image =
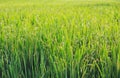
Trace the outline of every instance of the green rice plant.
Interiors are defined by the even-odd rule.
[[[86,1],[78,0],[72,1],[74,0],[68,0],[62,1],[54,0],[50,1],[44,0],[40,1],[36,0],[35,1],[31,0],[28,2],[27,0],[17,1],[16,0],[10,1],[3,1],[1,0],[0,7],[0,64],[0,78],[119,78],[120,76],[120,19],[120,2],[111,0],[109,1],[99,1],[94,0],[92,1],[88,0]]]

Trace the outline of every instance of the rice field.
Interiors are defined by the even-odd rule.
[[[107,1],[103,0],[88,0],[84,1],[80,0],[50,0],[52,1],[46,0],[23,0],[19,1],[15,0],[11,1],[7,0],[0,0],[0,78],[120,78],[120,0],[111,0]]]

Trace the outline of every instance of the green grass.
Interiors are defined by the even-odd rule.
[[[97,0],[91,1],[84,1],[74,0],[76,1],[70,0],[60,1],[56,0],[50,1],[44,0],[40,1],[36,0],[36,2],[31,0],[30,2],[24,0],[17,2],[16,0],[10,1],[6,0],[6,2],[1,0],[0,7],[0,78],[120,78],[120,4],[119,0],[113,1],[95,1]]]

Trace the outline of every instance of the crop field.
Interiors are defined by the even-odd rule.
[[[21,1],[13,0],[0,0],[0,78],[120,78],[120,0],[63,0],[19,0]]]

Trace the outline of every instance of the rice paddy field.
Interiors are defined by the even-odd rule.
[[[88,0],[84,1],[80,0],[19,0],[21,1],[14,0],[8,1],[10,0],[0,0],[0,78],[120,78],[120,0]]]

